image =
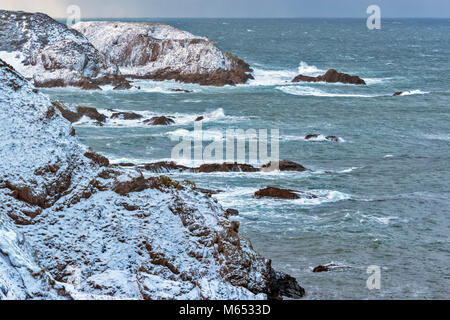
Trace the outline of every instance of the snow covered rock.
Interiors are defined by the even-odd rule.
[[[239,237],[239,223],[229,221],[221,206],[195,189],[192,184],[173,181],[166,177],[145,178],[140,171],[109,166],[106,160],[78,142],[69,123],[48,97],[40,93],[9,65],[0,60],[0,299],[262,299],[282,296],[301,297],[304,293],[292,278],[273,271],[270,261],[257,254],[248,241]]]
[[[93,45],[113,62],[118,65],[122,73],[128,77],[137,77],[161,80],[172,79],[184,82],[218,86],[244,83],[252,76],[246,73],[252,71],[247,63],[228,53],[221,52],[214,42],[204,37],[198,37],[169,25],[160,23],[133,23],[98,21],[92,22],[79,22],[73,27],[86,36]]]
[[[35,85],[40,87],[73,86],[88,87],[88,83],[118,83],[123,82],[117,67],[111,63],[80,33],[54,20],[45,14],[39,13],[34,14],[22,12],[0,10],[0,58],[12,65],[28,79],[32,79]]]

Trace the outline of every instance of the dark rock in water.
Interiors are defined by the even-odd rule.
[[[232,216],[237,216],[239,215],[239,211],[235,209],[230,209],[232,208],[228,209],[225,212],[227,216],[227,217]]]
[[[130,120],[137,120],[143,118],[143,116],[132,112],[118,112],[112,114],[111,119],[115,119]]]
[[[144,121],[145,124],[154,125],[170,125],[175,123],[175,121],[173,119],[163,116],[159,117],[154,117],[150,119]]]
[[[195,190],[204,194],[208,196],[209,197],[211,197],[213,195],[218,194],[224,191],[220,190],[213,190],[209,189],[201,188],[196,187]]]
[[[305,136],[305,140],[315,139],[319,137],[319,135],[317,134],[309,134]]]
[[[194,92],[192,90],[178,89],[172,89],[169,91],[175,92],[190,93]]]
[[[259,190],[253,195],[257,198],[263,198],[267,197],[267,198],[290,199],[315,199],[319,198],[315,195],[308,193],[300,191],[291,190],[285,189],[281,189],[269,186],[269,187]]]
[[[257,172],[260,170],[252,166],[247,164],[229,163],[224,163],[222,164],[205,164],[201,166],[196,170],[201,173],[223,172]]]
[[[305,296],[306,293],[304,288],[303,288],[298,284],[296,279],[286,274],[272,270],[271,273],[271,279],[270,286],[268,294],[268,300],[281,300],[283,297],[291,299],[299,299]]]
[[[97,109],[89,107],[80,106],[76,108],[79,116],[80,114],[80,118],[84,116],[86,116],[101,123],[105,122],[107,118],[106,116],[98,112]]]
[[[197,117],[195,121],[197,122],[205,120],[204,119],[204,117],[202,116],[198,116],[200,117]]]
[[[123,82],[121,83],[116,85],[113,89],[114,90],[128,90],[132,88],[131,84],[128,82]]]
[[[292,190],[281,189],[273,187],[269,187],[265,188],[258,191],[253,195],[257,198],[262,198],[267,197],[271,198],[288,199],[300,199],[300,196],[292,191]]]
[[[109,159],[97,153],[93,152],[88,152],[84,154],[84,156],[90,159],[95,163],[102,167],[106,167],[110,165]]]
[[[305,140],[317,139],[321,135],[317,134],[307,134],[309,135],[305,136]],[[339,137],[335,136],[327,136],[326,135],[325,140],[336,142],[339,142]]]
[[[330,141],[339,142],[339,138],[336,136],[327,136],[326,139]]]
[[[81,89],[84,90],[102,90],[99,85],[96,84],[87,80],[81,84]]]
[[[333,69],[329,69],[324,75],[316,77],[312,77],[308,76],[300,75],[294,78],[291,82],[320,82],[337,83],[337,82],[349,84],[365,85],[366,84],[364,80],[357,76],[354,76],[343,73],[338,72]]]
[[[188,167],[176,164],[175,162],[156,162],[158,163],[153,163],[141,165],[140,164],[139,168],[155,173],[167,173],[173,171],[177,171],[181,172],[182,171],[187,171],[191,169]]]
[[[283,160],[279,162],[270,162],[262,166],[262,171],[266,171],[269,170],[274,167],[279,169],[281,171],[296,171],[301,172],[309,170],[307,169],[301,165],[292,161],[287,160]]]
[[[315,267],[313,270],[314,273],[326,272],[330,271],[330,268],[329,267],[320,265],[320,266]]]
[[[119,165],[117,166],[124,167],[133,167],[136,165],[132,163],[120,163],[116,165]]]
[[[395,96],[400,96],[405,92],[399,91],[401,92],[396,92],[392,95]]]
[[[81,106],[76,107],[75,112],[66,107],[60,102],[54,100],[53,106],[60,111],[62,116],[66,119],[72,123],[79,121],[83,116],[87,116],[91,119],[96,120],[99,125],[106,121],[107,117],[99,112],[94,108]]]
[[[326,265],[322,265],[318,266],[313,269],[313,273],[327,272],[332,271],[336,269],[342,269],[349,268],[345,266],[341,266],[336,264],[328,264]]]

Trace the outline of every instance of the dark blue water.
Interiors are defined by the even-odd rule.
[[[235,174],[192,175],[171,174],[174,178],[189,179],[201,186],[226,191],[216,197],[223,205],[240,210],[241,234],[251,240],[256,250],[272,260],[275,267],[297,277],[311,299],[450,298],[450,20],[383,20],[382,30],[368,31],[364,20],[270,19],[247,20],[235,19],[185,19],[164,21],[198,35],[209,36],[223,50],[232,52],[250,63],[255,70],[255,80],[247,85],[221,88],[203,87],[166,82],[140,82],[142,91],[116,92],[109,90],[91,93],[68,89],[48,90],[51,96],[72,103],[104,109],[110,108],[177,116],[177,125],[166,127],[147,127],[134,124],[113,124],[98,128],[88,123],[77,125],[77,134],[83,142],[117,162],[128,161],[136,163],[169,160],[178,135],[190,134],[195,116],[207,114],[203,128],[220,132],[228,128],[280,129],[280,157],[300,163],[313,171],[307,173]],[[291,84],[287,82],[300,72],[320,75],[330,68],[360,76],[367,81],[367,86],[328,84]],[[257,200],[252,197],[254,192],[269,185],[313,192],[319,199],[289,201]],[[367,267],[372,265],[381,267],[381,290],[370,290],[366,287]],[[341,143],[304,141],[304,136],[310,133],[340,136]],[[314,266],[333,263],[341,267],[330,273],[311,273]],[[173,93],[168,90],[177,88],[193,89],[193,93]],[[392,97],[395,91],[409,91],[408,95]]]

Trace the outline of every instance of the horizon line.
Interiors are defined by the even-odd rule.
[[[180,16],[178,17],[89,17],[81,18],[82,20],[85,19],[252,19],[256,20],[261,19],[359,19],[366,20],[367,17],[331,17],[332,16],[326,17],[315,16],[313,17],[184,17]],[[450,19],[450,17],[437,17],[431,16],[429,17],[382,17],[382,21],[384,19],[439,19],[441,20]],[[55,19],[67,19],[67,17],[52,17]],[[43,13],[41,12],[34,12],[37,13]]]

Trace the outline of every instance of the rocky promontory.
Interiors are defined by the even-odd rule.
[[[281,297],[300,298],[305,292],[293,278],[273,270],[270,261],[256,253],[249,242],[239,236],[239,223],[228,220],[229,214],[217,203],[192,187],[192,183],[174,181],[164,176],[145,178],[138,169],[111,166],[106,158],[83,146],[73,134],[73,128],[47,96],[39,92],[8,64],[0,59],[0,299],[276,299]]]
[[[215,45],[214,41],[204,37],[200,37],[166,24],[160,23],[132,23],[124,22],[93,21],[89,22],[80,22],[73,27],[81,33],[102,53],[111,61],[118,66],[123,75],[130,78],[140,78],[160,80],[174,80],[182,82],[216,86],[233,85],[247,82],[252,77],[249,73],[251,69],[247,63],[229,53],[224,53]]]
[[[126,78],[132,78],[162,80],[174,80],[182,82],[216,86],[233,85],[243,83],[252,78],[250,65],[229,53],[223,53],[211,39],[195,36],[190,33],[162,23],[132,23],[99,21],[93,22],[80,22],[72,29],[44,14],[0,10],[0,58],[12,65],[37,87],[56,87],[75,86],[87,90],[99,90],[101,85],[110,84],[117,90],[126,90],[132,88]]]
[[[338,72],[334,69],[330,69],[323,75],[315,77],[307,76],[303,75],[299,75],[292,80],[292,82],[317,82],[340,83],[360,85],[366,85],[366,82],[358,76],[350,75],[343,73]]]

